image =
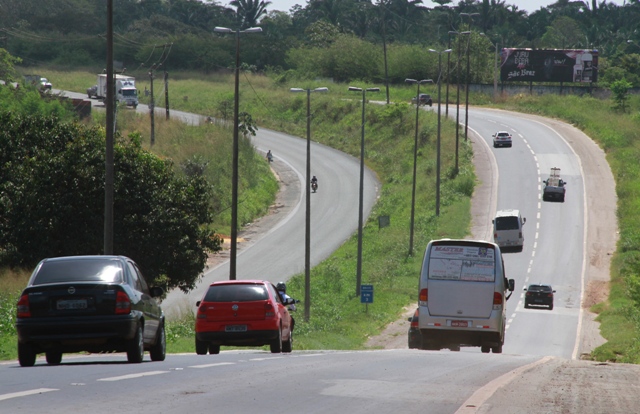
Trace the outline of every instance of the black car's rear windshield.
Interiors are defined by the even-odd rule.
[[[204,299],[205,302],[240,302],[264,300],[268,299],[268,293],[264,285],[250,284],[229,284],[225,285],[211,286],[207,292]]]
[[[37,285],[53,283],[76,282],[104,282],[121,283],[123,279],[122,268],[119,261],[111,259],[104,259],[88,260],[77,259],[73,260],[51,261],[44,262],[37,272],[32,284]]]
[[[536,285],[530,285],[528,289],[529,291],[534,292],[551,292],[552,290],[550,286]]]
[[[517,216],[510,216],[506,217],[496,217],[495,222],[496,230],[510,230],[519,229],[519,220]]]

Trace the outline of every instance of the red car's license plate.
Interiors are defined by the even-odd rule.
[[[226,326],[225,327],[225,331],[228,332],[246,332],[247,330],[247,325],[228,325]]]
[[[451,322],[451,326],[454,327],[468,327],[468,321],[462,320],[452,320]]]

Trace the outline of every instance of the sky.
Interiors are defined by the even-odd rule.
[[[518,10],[524,10],[529,14],[540,9],[541,7],[545,7],[555,3],[558,0],[506,0],[504,4],[518,6]],[[293,5],[298,4],[302,6],[306,6],[307,2],[306,0],[269,0],[272,4],[267,8],[269,11],[278,10],[288,12]],[[426,7],[432,8],[438,5],[429,0],[423,0],[422,4]],[[616,4],[620,6],[624,4],[624,0],[607,0],[608,3]],[[229,4],[223,0],[220,4]],[[454,0],[454,4],[458,2]],[[602,0],[598,0],[599,4]]]

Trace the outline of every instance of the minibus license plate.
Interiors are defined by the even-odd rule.
[[[464,320],[452,320],[451,322],[451,326],[454,327],[468,327],[468,321]]]

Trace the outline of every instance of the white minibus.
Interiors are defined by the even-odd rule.
[[[483,353],[501,353],[504,344],[506,315],[506,303],[514,289],[514,279],[506,279],[502,255],[499,246],[494,243],[486,241],[443,239],[430,241],[425,251],[419,283],[419,328],[421,336],[421,348],[431,350],[449,349],[453,351],[459,351],[461,346],[480,347]]]

